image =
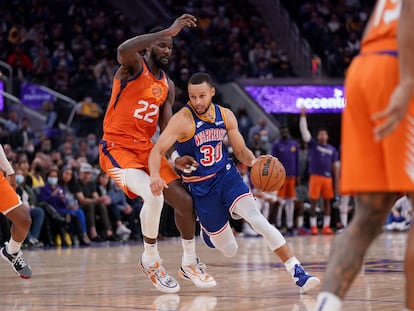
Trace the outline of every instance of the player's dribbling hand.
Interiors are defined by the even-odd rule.
[[[185,27],[189,27],[189,28],[193,27],[197,27],[196,21],[198,20],[192,15],[190,14],[184,14],[177,18],[174,22],[168,29],[168,32],[169,30],[171,36],[175,36]]]
[[[150,189],[152,193],[154,196],[158,196],[161,195],[165,187],[167,189],[168,187],[167,183],[160,177],[151,177],[150,184]]]
[[[390,98],[389,104],[386,109],[376,113],[372,116],[372,120],[375,121],[382,120],[379,124],[375,126],[374,131],[374,137],[377,142],[394,131],[402,119],[405,117],[408,106],[413,94],[413,85],[408,83],[400,83],[394,90]]]

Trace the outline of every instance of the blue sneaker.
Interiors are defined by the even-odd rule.
[[[200,236],[205,245],[210,248],[215,248],[215,247],[207,233],[201,228],[200,232]]]
[[[296,285],[300,288],[302,293],[309,291],[314,288],[318,285],[320,284],[320,279],[314,276],[308,274],[304,268],[300,265],[296,264],[294,268],[294,273],[293,278],[295,281]]]

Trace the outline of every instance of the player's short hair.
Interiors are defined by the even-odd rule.
[[[214,85],[213,80],[209,74],[201,72],[199,72],[194,74],[189,78],[188,84],[198,85],[203,83],[205,82],[209,85],[213,87]]]

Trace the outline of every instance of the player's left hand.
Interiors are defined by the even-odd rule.
[[[372,120],[375,121],[382,120],[374,129],[374,137],[377,142],[394,131],[397,127],[402,119],[405,117],[408,106],[413,94],[413,88],[412,84],[408,83],[400,83],[394,90],[390,98],[388,106],[383,110],[372,115]]]
[[[198,167],[198,163],[197,162],[193,157],[186,155],[176,158],[174,164],[176,168],[182,171],[194,170]]]
[[[154,196],[158,196],[161,195],[165,187],[167,189],[168,187],[167,183],[160,177],[151,177],[150,184],[150,189],[152,193]]]

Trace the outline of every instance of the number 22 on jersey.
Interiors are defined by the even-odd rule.
[[[134,117],[138,119],[141,119],[147,122],[152,123],[153,123],[156,118],[158,114],[159,108],[156,104],[149,104],[147,101],[143,100],[139,100],[138,102],[139,108],[135,109],[134,113]]]
[[[388,24],[398,19],[400,15],[402,6],[402,0],[380,0],[377,4],[376,8],[375,9],[373,20],[372,27],[376,27],[380,25],[381,23]]]

